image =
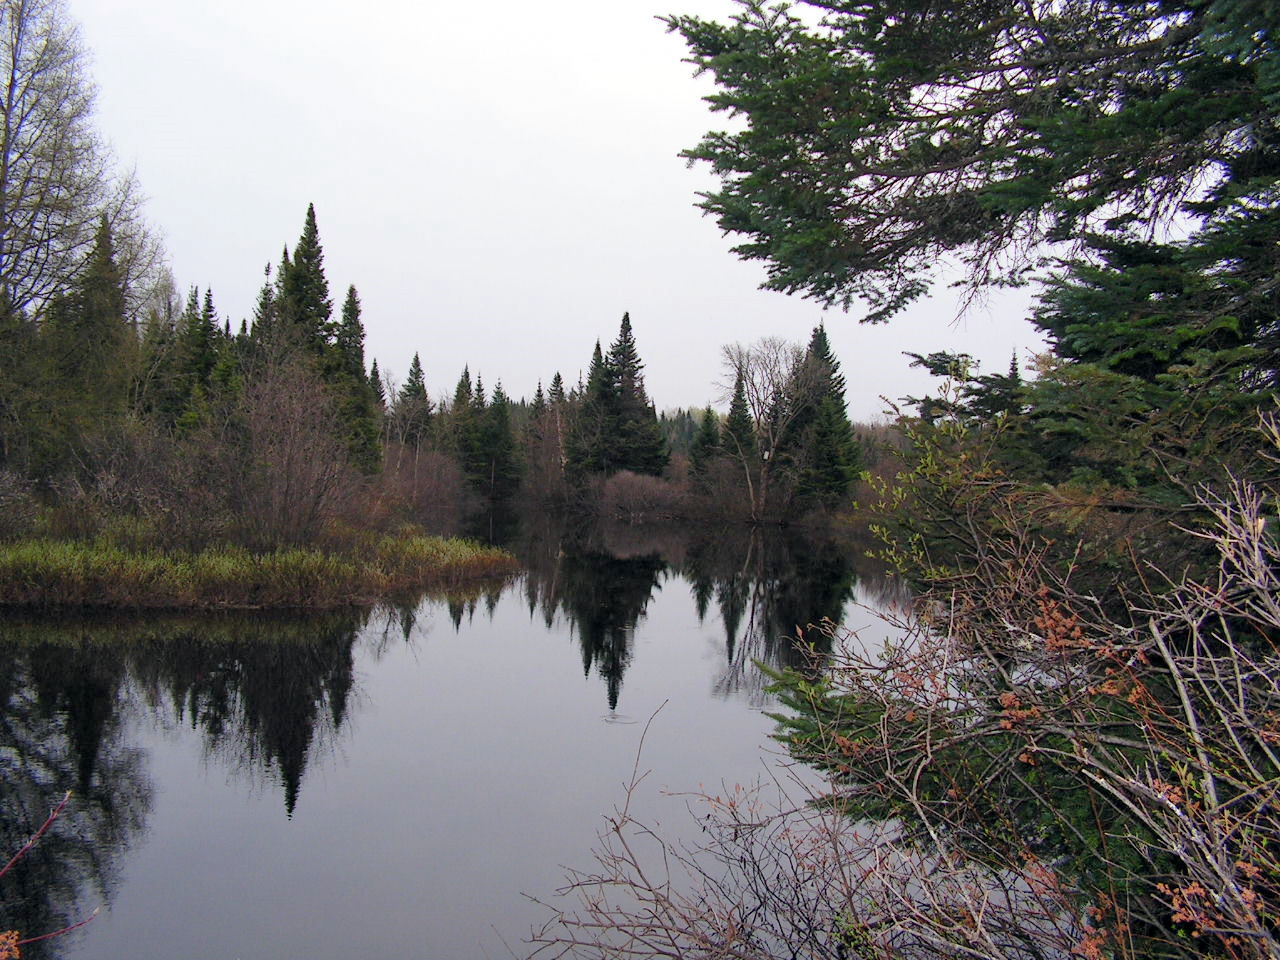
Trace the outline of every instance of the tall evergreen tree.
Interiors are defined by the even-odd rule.
[[[805,409],[796,422],[793,450],[797,467],[795,486],[796,493],[803,503],[814,503],[826,507],[837,507],[846,494],[860,467],[860,451],[847,411],[844,380],[837,361],[831,352],[824,326],[819,324],[813,332],[802,364],[808,368],[802,375],[810,379],[803,398],[790,401],[804,404]]]
[[[494,390],[491,402],[478,410],[479,426],[476,448],[475,480],[477,491],[492,501],[506,500],[513,494],[519,482],[520,473],[511,421],[509,400],[499,381]]]
[[[378,365],[376,358],[372,363],[369,374],[369,381],[374,395],[375,401],[380,409],[385,410],[387,403],[386,391]]]
[[[48,361],[49,380],[47,386],[50,416],[40,444],[44,451],[40,457],[46,469],[61,466],[81,448],[85,439],[125,412],[132,364],[137,343],[126,317],[124,279],[116,259],[111,231],[103,216],[91,252],[71,292],[52,302],[43,330],[41,349]]]
[[[468,367],[464,367],[454,391],[453,401],[449,410],[446,437],[447,446],[456,458],[469,484],[474,489],[479,489],[482,484],[485,468],[481,446],[483,385],[473,381]]]
[[[364,351],[365,331],[361,321],[361,304],[355,285],[350,285],[342,308],[340,321],[336,331],[333,346],[336,361],[334,365],[337,371],[357,382],[365,382]]]
[[[628,315],[624,313],[618,337],[605,356],[598,340],[595,346],[586,384],[582,390],[582,402],[573,422],[568,453],[570,466],[576,474],[600,473],[609,474],[622,470],[658,475],[667,464],[668,456],[656,413],[645,391],[640,361]]]
[[[623,314],[618,337],[610,347],[608,358],[615,398],[616,430],[611,458],[615,469],[654,475],[660,474],[667,464],[669,457],[655,410],[646,393],[643,377],[643,364],[640,360],[628,313]]]
[[[381,462],[380,431],[380,411],[375,390],[366,375],[364,365],[364,347],[365,333],[361,318],[360,300],[355,285],[350,285],[344,302],[340,320],[332,342],[326,345],[321,367],[325,381],[335,393],[338,416],[345,430],[351,462],[366,473],[377,471]]]
[[[402,443],[417,448],[424,444],[429,435],[432,407],[425,385],[424,374],[419,354],[414,352],[407,378],[397,394],[392,415],[398,437]]]
[[[707,478],[709,467],[722,454],[721,439],[720,418],[712,408],[708,407],[704,412],[697,432],[690,446],[689,461],[691,474],[696,486],[703,486]]]
[[[746,398],[744,373],[740,368],[736,374],[731,401],[723,432],[723,444],[734,456],[745,464],[751,464],[755,461],[757,453],[756,429]]]
[[[610,441],[614,427],[613,417],[614,393],[610,372],[598,339],[595,344],[586,382],[581,389],[581,402],[572,420],[567,445],[567,464],[572,474],[579,477],[592,473],[608,473],[612,466]]]
[[[317,354],[322,352],[331,339],[332,303],[323,264],[324,257],[319,238],[314,206],[309,203],[302,233],[290,259],[286,252],[278,278],[278,307],[282,322],[299,345]]]
[[[553,404],[564,404],[566,401],[566,395],[561,374],[557,371],[554,375],[549,385],[549,401]]]

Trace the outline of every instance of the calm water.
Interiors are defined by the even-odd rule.
[[[643,810],[671,833],[694,832],[679,792],[754,779],[773,761],[762,679],[752,662],[798,663],[789,635],[797,624],[825,617],[867,620],[854,603],[884,604],[893,600],[892,586],[860,569],[851,551],[830,545],[725,539],[697,543],[624,531],[586,547],[547,537],[520,545],[529,570],[510,584],[451,602],[431,599],[369,614],[311,618],[0,621],[0,851],[16,850],[66,788],[75,792],[66,814],[37,849],[0,883],[0,930],[49,931],[102,905],[101,915],[82,931],[26,950],[25,957],[233,959],[237,958],[498,957],[523,954],[522,938],[545,914],[521,894],[549,895],[561,882],[564,864],[585,866],[601,816],[620,800],[645,722],[663,703],[644,748]]]

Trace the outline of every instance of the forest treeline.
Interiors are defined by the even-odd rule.
[[[192,287],[181,302],[169,287],[151,291],[140,314],[129,315],[130,292],[109,224],[102,219],[84,261],[40,311],[11,311],[4,321],[3,427],[0,438],[9,537],[41,529],[57,535],[84,536],[107,530],[168,547],[197,547],[228,540],[257,550],[318,542],[347,528],[369,530],[404,521],[450,530],[467,511],[518,502],[570,511],[602,512],[632,520],[698,516],[780,519],[842,504],[860,463],[859,447],[845,409],[844,382],[820,326],[806,348],[774,340],[726,349],[725,363],[734,383],[728,413],[678,410],[658,415],[645,387],[642,361],[628,314],[607,349],[595,343],[585,378],[568,387],[558,371],[526,401],[464,368],[450,396],[430,396],[420,355],[414,353],[404,383],[397,387],[364,357],[365,330],[359,293],[350,285],[336,310],[327,279],[315,210],[308,206],[300,237],[267,272],[252,316],[236,325],[219,315],[212,292]]]
[[[430,394],[421,355],[393,358],[409,374],[397,385],[364,356],[365,320],[357,288],[331,288],[314,207],[307,207],[301,235],[268,267],[251,317],[221,315],[211,289],[178,289],[143,218],[132,181],[118,176],[92,125],[92,90],[75,26],[59,0],[40,0],[4,11],[19,29],[0,39],[13,78],[0,159],[0,538],[105,539],[131,549],[199,549],[225,544],[260,551],[305,545],[346,543],[408,522],[434,531],[457,532],[466,514],[499,505],[609,515],[632,521],[675,517],[783,521],[842,506],[863,456],[845,411],[844,381],[820,327],[806,346],[774,340],[726,347],[723,373],[729,410],[655,412],[630,316],[623,314],[616,339],[565,361],[577,383],[552,370],[530,395],[514,399],[501,383],[464,368],[452,393]]]

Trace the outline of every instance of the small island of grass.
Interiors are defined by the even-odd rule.
[[[380,599],[433,588],[450,588],[470,580],[511,575],[519,566],[512,554],[467,540],[429,536],[408,529],[330,550],[312,546],[253,552],[241,546],[221,545],[195,550],[152,550],[120,546],[102,537],[89,542],[43,538],[0,544],[0,605],[35,607],[106,607],[136,609],[322,609],[374,603]]]

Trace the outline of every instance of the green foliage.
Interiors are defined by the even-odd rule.
[[[738,14],[726,25],[682,15],[666,21],[684,37],[697,70],[711,73],[719,87],[708,102],[740,122],[737,132],[712,132],[686,156],[709,163],[722,182],[702,203],[724,230],[746,238],[735,250],[741,257],[765,261],[768,287],[845,305],[865,297],[873,319],[884,319],[925,292],[942,253],[958,254],[973,285],[1023,282],[1042,241],[1077,241],[1092,231],[1121,232],[1134,223],[1169,221],[1185,198],[1199,191],[1244,211],[1275,173],[1277,72],[1272,50],[1274,18],[1265,4],[1227,0],[1217,3],[1036,2],[1014,8],[984,4],[815,4],[825,16],[813,26],[782,4],[740,0]]]
[[[391,419],[400,442],[416,448],[422,445],[430,435],[433,407],[426,390],[424,374],[419,355],[416,351],[411,362],[407,378],[397,395],[391,415]]]
[[[792,439],[786,452],[794,461],[796,495],[800,502],[834,508],[844,504],[850,486],[861,468],[860,449],[848,416],[844,392],[845,382],[829,346],[824,327],[820,325],[814,329],[803,363],[810,369],[805,378],[813,381],[796,401],[804,405],[790,434]]]
[[[290,341],[318,356],[323,353],[331,338],[332,303],[323,266],[323,252],[319,239],[314,206],[309,204],[302,233],[290,259],[286,253],[277,277],[278,290],[275,303],[281,323],[288,334]]]
[[[709,407],[703,412],[698,431],[690,447],[690,470],[696,486],[704,483],[710,464],[722,455],[721,430],[719,415]]]
[[[350,462],[366,474],[375,472],[381,467],[380,414],[376,391],[364,370],[364,345],[365,333],[361,318],[360,300],[355,285],[350,285],[343,305],[341,321],[336,330],[332,342],[327,345],[321,366],[323,378],[334,392],[338,416],[345,430]]]
[[[495,386],[492,401],[481,411],[477,440],[476,489],[490,501],[507,500],[514,494],[520,480],[520,471],[510,413],[510,402],[500,383]]]
[[[754,422],[747,404],[743,371],[739,369],[736,373],[733,392],[724,432],[724,445],[745,462],[750,463],[755,459],[757,447]]]
[[[118,422],[126,413],[137,344],[125,316],[124,280],[116,260],[111,232],[103,217],[91,252],[71,291],[54,299],[34,341],[28,339],[28,346],[35,348],[27,369],[43,397],[27,408],[25,428],[30,470],[46,476],[83,463],[87,444],[103,430]]]
[[[654,408],[645,391],[642,369],[628,314],[623,315],[618,337],[605,355],[596,342],[587,380],[569,439],[568,456],[570,469],[580,477],[595,473],[608,475],[624,470],[640,474],[659,475],[667,465],[668,453]]]

